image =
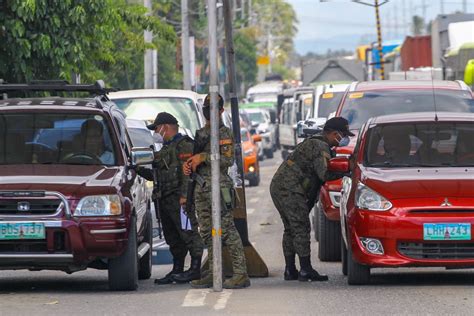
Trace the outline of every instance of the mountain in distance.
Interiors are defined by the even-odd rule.
[[[295,49],[298,54],[303,55],[307,54],[309,52],[320,53],[326,53],[329,49],[333,51],[343,49],[347,50],[354,51],[357,46],[362,45],[369,44],[377,39],[374,35],[349,34],[347,35],[340,35],[328,38],[314,39],[295,39]]]

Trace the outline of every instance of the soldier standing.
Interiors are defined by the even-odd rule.
[[[330,148],[334,146],[342,146],[347,145],[350,136],[355,136],[348,130],[348,121],[341,117],[336,117],[327,121],[323,129],[322,135],[309,137],[297,145],[295,149],[281,165],[273,177],[270,187],[271,196],[275,206],[280,214],[284,227],[283,241],[282,242],[286,265],[284,275],[284,280],[317,281],[327,281],[329,277],[320,274],[312,268],[310,257],[310,225],[309,214],[319,194],[320,188],[324,182],[342,177],[344,175],[327,172],[327,163],[331,156]],[[299,258],[301,268],[299,273],[294,262],[296,253]]]
[[[192,156],[193,146],[193,140],[179,133],[178,122],[174,116],[165,112],[161,112],[156,117],[154,123],[147,126],[149,130],[154,130],[154,136],[155,142],[164,142],[161,150],[155,154],[154,167],[157,171],[159,190],[153,194],[158,194],[160,215],[165,239],[173,257],[173,269],[162,278],[154,280],[158,284],[169,284],[177,280],[173,279],[179,275],[181,282],[187,282],[200,278],[201,261],[203,249],[203,243],[197,229],[197,221],[194,214],[187,214],[191,224],[191,230],[183,230],[182,227],[180,210],[186,202],[187,186],[189,177],[182,172],[182,166],[185,161]],[[153,180],[153,175],[150,169],[140,169],[139,173],[148,180]],[[191,265],[188,271],[183,272],[185,258],[189,250],[191,257]]]
[[[233,269],[233,278],[226,280],[223,284],[224,288],[231,289],[242,288],[250,286],[250,280],[247,274],[246,261],[244,252],[242,242],[235,226],[232,212],[233,206],[233,182],[228,173],[228,168],[232,166],[234,161],[234,143],[232,131],[220,122],[219,134],[220,154],[220,183],[222,202],[221,216],[222,240],[227,246],[229,250]],[[189,175],[192,172],[196,172],[206,180],[203,185],[197,185],[195,189],[195,206],[199,224],[201,235],[208,250],[209,274],[199,280],[192,281],[191,286],[195,288],[205,288],[212,287],[213,283],[212,266],[212,238],[211,234],[212,222],[211,183],[210,136],[211,132],[210,125],[210,94],[204,100],[203,113],[206,119],[206,126],[197,131],[195,141],[195,155],[186,162],[183,167],[184,173]],[[219,105],[220,115],[223,111],[223,99],[219,95]]]

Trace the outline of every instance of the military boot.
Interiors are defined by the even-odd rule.
[[[213,275],[212,273],[208,273],[206,276],[200,279],[191,281],[190,284],[192,288],[209,288],[213,286]]]
[[[182,273],[178,274],[174,276],[174,280],[178,283],[189,283],[190,281],[197,280],[201,278],[201,257],[192,257],[191,260],[191,264],[190,268],[186,271]]]
[[[298,278],[299,274],[295,264],[295,255],[290,255],[292,256],[285,256],[285,263],[284,280],[288,280],[286,281],[293,280],[298,280]]]
[[[250,280],[248,276],[249,275],[246,275],[234,274],[233,277],[227,280],[223,283],[223,288],[228,289],[238,289],[245,288],[250,286]]]
[[[298,280],[301,281],[328,281],[328,276],[326,275],[320,275],[317,271],[313,269],[312,264],[311,266],[310,256],[306,256],[308,257],[300,257],[300,262],[301,268],[299,272],[299,275]]]
[[[173,258],[173,267],[171,271],[162,278],[158,279],[155,279],[155,284],[160,284],[160,285],[173,283],[174,281],[174,276],[178,274],[183,272],[184,268],[184,264],[185,258],[179,258],[177,259]]]

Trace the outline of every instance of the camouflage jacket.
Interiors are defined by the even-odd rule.
[[[317,135],[306,139],[301,143],[297,145],[295,149],[282,164],[277,171],[274,177],[274,181],[277,181],[279,185],[292,190],[306,194],[316,194],[323,182],[339,178],[343,175],[329,172],[327,168],[327,162],[332,156],[330,148],[326,139],[322,136]]]
[[[232,166],[234,162],[234,140],[232,131],[228,128],[221,124],[219,130],[220,161],[220,180],[221,186],[230,187],[234,184],[228,174],[228,168]],[[197,173],[204,178],[206,184],[211,184],[211,162],[210,157],[211,149],[210,138],[211,130],[209,125],[207,125],[196,132],[195,141],[195,153],[204,153],[205,157],[204,161],[198,168]],[[210,190],[210,185],[205,185],[205,186]]]
[[[187,193],[188,176],[184,175],[182,168],[183,163],[192,156],[193,148],[193,142],[191,138],[177,134],[174,138],[169,141],[164,143],[162,148],[159,152],[155,153],[155,159],[153,165],[158,171],[159,192],[161,197],[164,197],[178,191],[182,197],[186,197]],[[153,175],[150,170],[139,173],[148,180],[153,180]]]

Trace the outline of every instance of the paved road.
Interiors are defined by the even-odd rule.
[[[252,279],[252,286],[247,289],[215,293],[209,290],[193,290],[187,285],[154,286],[153,280],[141,281],[138,292],[110,293],[107,288],[107,272],[90,270],[70,275],[60,272],[42,272],[10,271],[0,272],[0,315],[54,315],[58,314],[79,315],[197,315],[212,314],[273,315],[277,314],[310,315],[334,315],[339,314],[362,315],[393,314],[420,315],[430,314],[445,315],[472,315],[474,310],[474,270],[447,271],[443,269],[412,270],[406,269],[374,270],[373,285],[349,287],[341,273],[339,263],[319,263],[317,259],[317,243],[313,243],[313,263],[320,271],[329,274],[330,280],[326,283],[303,283],[296,281],[282,281],[283,259],[281,252],[281,239],[282,225],[270,198],[268,190],[270,180],[280,161],[279,157],[262,162],[262,184],[258,187],[248,189],[248,211],[250,239],[266,262],[270,270],[270,278]],[[169,270],[169,266],[155,266],[152,277],[159,277]]]

